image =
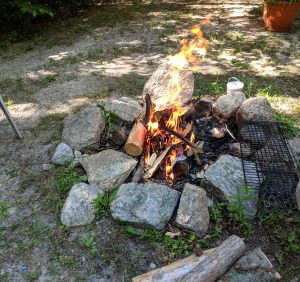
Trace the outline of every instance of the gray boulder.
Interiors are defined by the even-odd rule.
[[[276,281],[280,279],[280,275],[276,272],[274,270],[273,266],[269,260],[266,256],[261,250],[260,247],[249,252],[244,255],[217,281],[220,282],[228,282],[226,281],[235,282],[257,282],[266,281],[270,282],[272,281]]]
[[[244,93],[240,91],[235,91],[228,94],[224,95],[218,98],[212,107],[213,115],[217,118],[222,122],[227,121],[230,117],[234,116],[241,105],[246,99],[246,97]]]
[[[110,191],[112,188],[121,184],[126,180],[137,164],[137,160],[121,152],[113,150],[106,150],[100,152],[96,154],[88,155],[84,155],[80,158],[80,162],[87,174],[89,183],[94,183],[102,187],[106,191]]]
[[[188,102],[192,97],[194,89],[194,80],[193,71],[185,69],[180,70],[176,69],[169,64],[162,64],[152,75],[146,83],[142,94],[144,98],[148,92],[151,97],[152,102],[161,109],[166,109],[170,108],[174,106],[174,96],[168,95],[171,90],[173,92],[175,88],[177,88],[175,84],[178,82],[179,85],[177,98],[184,103]]]
[[[70,191],[68,196],[64,204],[61,215],[61,221],[65,226],[70,227],[86,225],[91,223],[95,217],[94,210],[92,203],[99,193],[103,194],[102,190],[97,186],[93,184],[89,185],[85,183],[80,183],[73,186]]]
[[[183,191],[181,197],[180,202],[175,221],[178,226],[188,229],[193,231],[200,237],[204,236],[207,231],[210,219],[208,209],[208,199],[205,192],[202,188],[186,183]]]
[[[300,159],[300,140],[296,138],[288,140],[288,144],[291,150],[290,150],[292,155],[296,161]]]
[[[62,134],[62,140],[73,148],[80,151],[90,149],[98,149],[101,135],[105,127],[105,120],[103,116],[99,107],[91,107],[82,110],[78,113],[70,115],[64,119],[64,126]]]
[[[143,184],[131,183],[121,185],[117,193],[116,197],[111,204],[110,208],[113,218],[141,227],[153,227],[160,230],[164,228],[166,224],[170,219],[178,201],[180,194],[179,192],[166,186],[152,183]]]
[[[60,165],[63,165],[69,162],[73,161],[74,157],[73,151],[71,147],[68,145],[64,143],[60,143],[57,147],[52,157],[52,163]]]
[[[143,110],[142,106],[141,106],[137,100],[127,97],[123,97],[119,98],[109,98],[102,101],[104,106],[104,109],[109,112],[113,112],[122,120],[126,122],[132,122],[140,115]]]
[[[254,97],[248,99],[242,103],[236,114],[236,120],[239,126],[241,126],[245,124],[246,123],[253,121],[276,121],[275,115],[273,110],[270,104],[266,98],[262,97]]]
[[[243,188],[245,184],[244,179],[244,174],[242,168],[242,163],[239,158],[228,155],[223,155],[213,164],[208,168],[200,185],[204,188],[215,198],[221,201],[225,201],[231,203],[235,201],[234,196],[241,194],[241,188]],[[245,208],[248,217],[253,218],[257,211],[258,191],[258,187],[250,187],[255,191],[246,196],[251,199],[248,199],[242,203]],[[255,168],[255,164],[253,164],[253,168]]]

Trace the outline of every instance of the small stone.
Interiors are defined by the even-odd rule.
[[[273,110],[270,104],[266,98],[262,97],[254,97],[248,99],[242,103],[236,114],[236,120],[238,124],[240,127],[249,122],[254,121],[276,121],[275,115]]]
[[[171,232],[169,232],[169,231],[165,233],[165,235],[170,237],[173,238],[177,237],[182,234],[180,233],[182,232],[175,232],[177,233]]]
[[[26,272],[28,270],[28,266],[25,264],[21,264],[19,267],[20,272]]]
[[[194,89],[194,80],[193,71],[186,69],[175,69],[171,64],[167,63],[159,66],[146,83],[144,87],[142,95],[145,97],[147,93],[150,95],[152,102],[156,106],[158,110],[163,110],[173,108],[174,104],[174,100],[173,95],[168,94],[174,89],[178,89],[177,99],[184,104],[190,101],[192,97]]]
[[[122,97],[120,98],[109,98],[102,100],[103,105],[105,110],[108,112],[112,112],[116,114],[120,119],[126,122],[132,122],[140,115],[143,110],[142,106],[141,106],[137,100],[127,97]]]
[[[170,219],[179,199],[180,193],[177,191],[166,186],[153,183],[140,184],[136,183],[128,183],[120,186],[115,199],[112,202],[110,207],[111,213],[114,218],[139,227],[150,227],[162,230]]]
[[[156,268],[156,266],[154,262],[151,262],[149,266],[151,268],[149,269],[153,269],[152,270]]]
[[[72,150],[70,146],[64,143],[60,143],[57,147],[52,157],[52,163],[60,165],[63,165],[69,162],[71,162],[74,158],[73,150]]]
[[[233,117],[238,110],[239,108],[246,99],[246,97],[244,93],[240,91],[235,91],[228,94],[222,96],[218,98],[212,107],[212,110],[214,117],[218,118],[221,122],[223,122],[227,120],[231,117]]]
[[[89,183],[95,183],[100,186],[105,190],[103,191],[109,191],[113,188],[125,182],[125,181],[136,166],[137,162],[135,159],[122,152],[117,151],[109,149],[100,152],[96,154],[88,155],[83,155],[80,160],[80,162],[87,174]]]
[[[208,198],[207,199],[207,206],[210,207],[214,205],[214,203],[212,199]]]
[[[89,185],[85,183],[80,183],[74,185],[71,189],[67,198],[64,204],[61,215],[61,221],[64,225],[68,227],[81,226],[89,224],[92,222],[95,216],[94,209],[92,203],[95,198],[97,198],[98,194],[103,194],[103,191],[97,186],[95,184]]]
[[[183,191],[181,197],[180,202],[175,221],[178,226],[194,231],[196,235],[200,237],[204,236],[207,231],[210,219],[207,204],[207,199],[206,192],[202,188],[186,183]]]
[[[91,149],[95,149],[99,148],[99,144],[101,135],[105,127],[105,120],[99,107],[91,107],[82,110],[75,114],[70,115],[64,119],[64,126],[62,134],[62,140],[72,148],[80,151],[85,150]]]
[[[242,162],[239,158],[228,155],[222,155],[215,163],[211,165],[205,173],[203,178],[201,182],[201,186],[206,189],[208,193],[218,200],[227,202],[231,203],[235,201],[234,197],[241,194],[241,188],[245,186],[244,179],[244,175],[242,166]],[[250,187],[254,190],[249,196],[250,200],[244,200],[242,203],[249,218],[253,218],[257,212],[258,190],[259,187]],[[253,162],[253,167],[255,170],[255,165]],[[248,162],[249,167],[252,163]]]
[[[80,158],[81,156],[82,155],[80,151],[76,150],[74,150],[74,154],[75,158]]]
[[[43,164],[42,168],[43,168],[44,171],[48,171],[53,169],[54,167],[54,165],[52,164]]]

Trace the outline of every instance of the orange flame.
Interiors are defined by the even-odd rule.
[[[194,25],[189,31],[193,38],[193,39],[185,38],[180,41],[181,45],[180,52],[169,58],[171,73],[171,77],[169,82],[167,94],[156,102],[154,112],[163,110],[166,104],[172,104],[173,108],[169,118],[166,122],[166,126],[181,134],[183,130],[181,126],[181,117],[186,111],[179,96],[181,90],[180,79],[180,71],[185,69],[198,70],[200,62],[200,58],[204,56],[208,47],[208,40],[205,39],[199,25]],[[150,151],[155,149],[151,142],[151,138],[161,135],[166,136],[166,134],[160,130],[158,121],[154,119],[154,116],[152,112],[152,116],[148,125],[149,136],[147,140],[147,155],[145,159],[147,165],[151,155]],[[172,150],[167,160],[166,169],[166,176],[170,179],[174,178],[172,171],[172,165],[177,155],[176,150]],[[178,139],[172,135],[164,138],[164,143],[161,148],[167,145],[168,146],[178,144]],[[210,15],[207,18],[201,21],[201,26],[210,23]],[[192,143],[195,141],[195,137],[193,133],[190,139]]]

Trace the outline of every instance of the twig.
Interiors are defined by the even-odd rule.
[[[237,140],[236,139],[233,134],[232,134],[227,126],[227,124],[225,124],[226,129],[229,134],[232,138],[233,140]]]
[[[161,125],[161,129],[162,129],[170,133],[181,140],[192,148],[196,151],[200,151],[203,149],[201,148],[200,148],[196,145],[190,141],[180,134],[169,128],[163,125]]]

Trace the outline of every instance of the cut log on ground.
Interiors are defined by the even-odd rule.
[[[219,246],[193,269],[190,272],[179,279],[175,280],[177,282],[210,282],[214,281],[223,275],[229,268],[233,264],[245,253],[246,247],[242,239],[237,236],[233,235],[226,240]]]
[[[132,182],[138,183],[142,177],[144,173],[145,154],[143,153],[145,152],[143,152],[140,158],[139,163],[137,169],[136,169],[132,179]]]
[[[199,257],[194,255],[178,261],[174,263],[133,278],[133,282],[179,282],[183,281],[196,282],[213,282],[224,274],[229,268],[233,264],[245,253],[246,247],[242,239],[237,236],[233,235],[223,242],[221,245],[214,249],[204,251],[203,255]]]
[[[126,142],[128,135],[126,133],[126,129],[123,127],[114,127],[110,134],[110,137],[113,143],[117,145],[122,145]]]
[[[195,255],[190,256],[163,267],[160,268],[133,278],[133,282],[168,282],[173,281],[181,277],[192,270],[192,269],[207,257],[207,255],[211,253],[214,249],[210,249],[204,251],[203,255],[199,257]]]
[[[143,123],[139,120],[135,122],[125,145],[125,149],[126,153],[132,156],[139,156],[141,155],[143,151],[145,138],[146,136],[147,130]]]

